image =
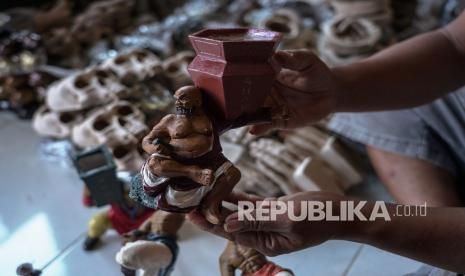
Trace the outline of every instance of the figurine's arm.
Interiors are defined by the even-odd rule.
[[[151,226],[151,217],[148,218],[148,219],[144,221],[142,225],[138,228],[131,231],[123,234],[123,238],[124,238],[123,244],[125,244],[128,242],[133,242],[140,239],[145,237],[149,232],[150,234]]]
[[[155,145],[154,142],[155,139],[161,139],[164,143],[168,143],[170,139],[170,134],[167,125],[172,118],[172,115],[167,115],[155,126],[153,128],[148,135],[145,136],[142,141],[142,147],[144,151],[150,154],[154,153],[158,151],[161,144]]]
[[[150,217],[138,228],[141,232],[145,233],[149,233],[151,231],[152,221],[151,222],[152,217]]]
[[[236,246],[233,241],[228,241],[226,248],[224,250],[220,256],[219,260],[221,276],[233,276],[235,275],[235,271],[237,267],[233,265],[233,261],[239,262],[240,264],[241,260],[237,261],[238,258],[241,258],[236,254]]]

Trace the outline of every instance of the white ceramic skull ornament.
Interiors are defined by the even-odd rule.
[[[123,144],[137,144],[140,137],[142,137],[148,129],[144,121],[144,116],[142,112],[128,102],[124,101],[118,101],[95,111],[88,116],[81,124],[73,128],[72,135],[72,139],[75,144],[82,148],[86,148],[104,144],[110,147]]]
[[[47,92],[46,103],[50,109],[57,112],[78,111],[108,103],[116,99],[118,94],[123,93],[126,88],[118,82],[115,75],[108,71],[92,67],[69,76],[51,85]]]
[[[146,79],[152,77],[161,71],[161,62],[159,58],[155,55],[147,50],[139,49],[135,49],[127,53],[118,55],[114,58],[109,59],[103,62],[100,66],[102,69],[111,70],[120,78],[122,83],[128,86],[132,86],[133,82],[137,81],[141,81]]]

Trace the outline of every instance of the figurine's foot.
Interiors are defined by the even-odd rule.
[[[212,184],[214,176],[213,175],[213,171],[210,169],[204,169],[197,171],[195,174],[194,181],[201,184],[205,186],[208,186]]]
[[[86,251],[90,251],[95,249],[97,245],[100,240],[97,236],[97,238],[86,237],[86,240],[84,241],[83,248]]]

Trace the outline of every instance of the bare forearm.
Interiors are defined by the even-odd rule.
[[[374,111],[378,110],[399,109],[421,105],[429,102],[459,88],[465,84],[465,50],[463,45],[465,38],[465,32],[460,24],[465,24],[465,14],[460,19],[445,29],[425,34],[393,46],[361,62],[343,67],[334,68],[333,71],[340,86],[336,111],[341,112]]]
[[[166,129],[159,129],[155,128],[151,130],[151,131],[148,135],[143,138],[142,143],[142,147],[146,152],[151,153],[155,152],[156,147],[153,143],[156,138],[169,139],[169,134]],[[169,142],[169,140],[168,141],[164,141],[165,143]]]
[[[356,222],[349,229],[348,239],[372,245],[382,249],[426,263],[449,270],[457,272],[465,272],[465,209],[461,208],[428,208],[426,216],[405,217],[405,216],[391,216],[391,221],[378,220],[374,222]],[[391,214],[395,213],[395,206],[391,204],[388,208]]]

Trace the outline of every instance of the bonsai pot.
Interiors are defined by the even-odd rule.
[[[123,202],[123,187],[121,182],[117,179],[116,170],[116,165],[114,164],[113,157],[106,146],[100,146],[95,148],[94,148],[77,153],[73,158],[74,165],[81,179],[82,179],[89,190],[92,198],[96,206],[98,207],[117,202]]]
[[[256,113],[262,107],[266,97],[270,93],[275,77],[275,70],[269,62],[282,36],[280,33],[261,29],[239,28],[233,29],[207,29],[190,35],[189,39],[197,55],[189,66],[188,70],[196,86],[202,89],[205,93],[205,103],[208,109],[213,111],[216,115],[228,120],[234,120],[240,117]]]

